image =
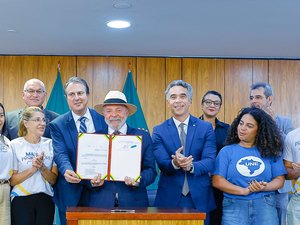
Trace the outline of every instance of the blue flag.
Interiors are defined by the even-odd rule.
[[[54,85],[50,96],[47,104],[46,109],[53,111],[59,114],[62,114],[69,111],[69,108],[65,97],[64,90],[61,78],[60,69],[61,68],[58,68],[58,72],[56,80]]]
[[[144,129],[144,130],[148,131],[148,127],[144,116],[137,92],[132,76],[132,72],[129,70],[126,81],[124,85],[123,92],[127,98],[127,102],[132,104],[136,106],[138,108],[137,109],[136,113],[127,118],[127,119],[126,123],[130,126],[136,128]],[[156,190],[157,188],[158,181],[158,177],[157,177],[154,183],[150,185],[147,187],[148,191],[148,195],[149,194],[149,190]],[[158,167],[156,166],[158,173]]]
[[[52,90],[47,104],[46,109],[53,111],[59,114],[62,114],[69,111],[69,108],[65,97],[64,90],[61,78],[60,69],[60,65],[58,65],[58,72],[57,77]],[[61,225],[59,217],[58,209],[59,208],[55,207],[55,213],[54,224],[56,225]]]
[[[127,99],[127,102],[132,104],[136,106],[138,108],[137,109],[136,113],[129,117],[127,119],[126,123],[130,126],[136,128],[143,129],[147,131],[148,131],[148,127],[144,116],[140,102],[138,96],[137,92],[132,76],[132,72],[129,70],[126,81],[123,88],[123,92],[125,95]]]

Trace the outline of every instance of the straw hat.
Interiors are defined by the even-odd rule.
[[[137,109],[135,105],[127,103],[127,101],[126,97],[123,92],[117,91],[109,91],[107,95],[106,95],[103,103],[95,105],[95,110],[102,115],[103,115],[103,107],[106,105],[123,105],[127,107],[129,112],[129,116],[135,113]]]

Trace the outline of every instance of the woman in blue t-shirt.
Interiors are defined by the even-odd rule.
[[[216,165],[213,178],[213,186],[220,189],[224,192],[222,225],[260,225],[270,224],[274,225],[279,224],[277,215],[275,197],[274,195],[275,191],[283,186],[286,172],[281,155],[282,141],[280,133],[274,120],[266,113],[260,109],[252,107],[243,109],[239,114],[232,124],[226,141],[226,145],[220,152],[216,160]]]

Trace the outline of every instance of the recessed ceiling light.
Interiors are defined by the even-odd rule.
[[[108,22],[107,21],[107,26],[112,28],[116,28],[120,29],[123,28],[127,28],[131,26],[130,22],[123,20],[113,20]]]
[[[113,3],[113,7],[117,9],[127,9],[132,7],[132,4],[131,4],[127,2],[118,2],[114,4]]]
[[[13,29],[9,29],[9,30],[6,31],[12,33],[13,33],[17,31]]]

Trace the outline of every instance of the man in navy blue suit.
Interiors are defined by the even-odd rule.
[[[152,142],[151,138],[148,132],[128,126],[126,123],[128,117],[136,112],[136,106],[128,103],[124,94],[119,91],[110,91],[106,96],[103,103],[95,106],[96,110],[105,117],[105,121],[107,125],[104,130],[99,133],[106,134],[131,135],[137,135],[142,136],[142,150],[141,173],[141,178],[138,182],[132,177],[125,177],[123,181],[106,181],[102,180],[100,175],[91,180],[91,184],[93,188],[90,188],[87,200],[84,205],[87,206],[94,207],[111,208],[115,206],[124,207],[148,207],[149,203],[146,188],[149,185],[154,182],[157,174],[155,168],[155,161],[153,153]]]
[[[87,82],[81,78],[77,77],[71,77],[65,85],[65,94],[70,110],[70,111],[60,116],[50,123],[50,129],[53,142],[54,154],[54,159],[57,165],[59,172],[58,179],[54,187],[54,200],[57,206],[58,206],[60,219],[62,225],[66,225],[66,208],[72,206],[78,206],[80,203],[80,198],[82,193],[83,187],[81,180],[75,172],[76,170],[76,154],[78,134],[81,128],[81,118],[84,118],[84,122],[85,132],[92,133],[102,131],[105,125],[104,118],[94,110],[89,108],[88,107],[89,88]]]
[[[193,208],[199,211],[208,213],[204,224],[209,224],[209,211],[215,208],[215,204],[212,190],[210,173],[213,172],[216,155],[216,144],[214,132],[211,124],[201,120],[193,116],[189,113],[189,108],[192,102],[192,89],[191,85],[181,80],[175,80],[170,83],[165,93],[167,102],[173,116],[154,128],[152,136],[154,155],[161,172],[155,202],[155,206],[173,208]]]

